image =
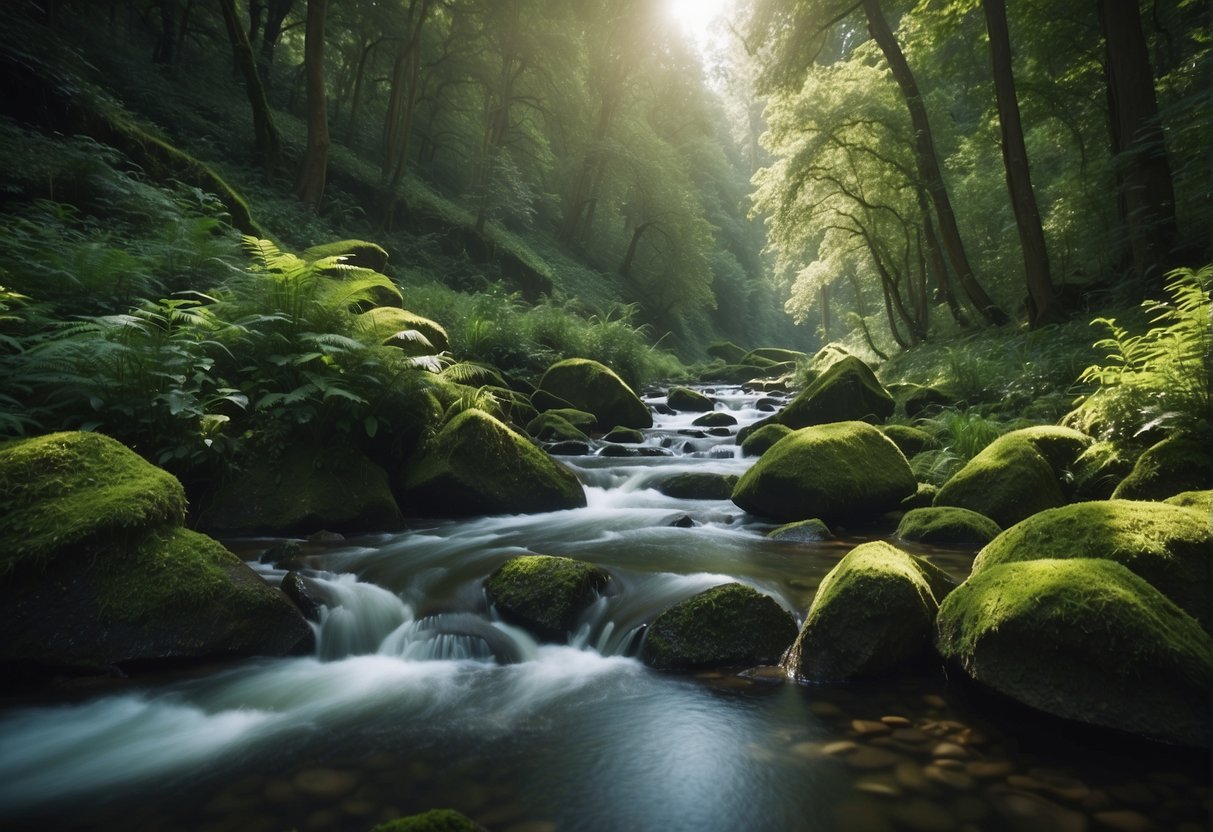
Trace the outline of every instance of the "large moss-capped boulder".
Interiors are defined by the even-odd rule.
[[[777,442],[742,476],[733,492],[732,501],[747,511],[786,522],[816,517],[827,521],[871,517],[897,507],[904,498],[915,492],[917,483],[905,458],[893,443],[875,428],[862,422],[840,422],[797,430]]]
[[[1213,451],[1210,447],[1211,439],[1207,436],[1201,437],[1183,434],[1178,434],[1162,441],[1149,448],[1139,457],[1130,474],[1117,486],[1112,495],[1113,499],[1146,500],[1162,500],[1184,491],[1203,490],[1213,487]]]
[[[1039,425],[1009,432],[995,441],[1027,441],[1049,462],[1058,478],[1073,467],[1078,459],[1094,442],[1091,437],[1079,431],[1066,427],[1051,425]]]
[[[883,433],[891,439],[908,459],[925,450],[934,450],[940,447],[939,443],[932,435],[921,429],[903,425],[888,425],[880,428]]]
[[[661,479],[652,486],[665,496],[682,499],[703,500],[728,500],[738,480],[738,476],[711,472],[686,472]]]
[[[673,387],[668,391],[667,400],[667,405],[676,411],[691,412],[708,412],[714,410],[714,402],[707,396],[695,390],[684,387]]]
[[[795,364],[801,361],[807,362],[811,359],[806,353],[799,351],[784,348],[772,347],[761,347],[752,350],[744,355],[738,363],[744,364],[751,363],[771,362],[777,364]]]
[[[5,611],[5,639],[0,648],[0,663],[47,670],[105,671],[114,668],[136,669],[153,663],[253,655],[282,655],[311,651],[314,634],[297,608],[280,591],[268,585],[240,559],[209,537],[174,526],[146,533],[139,542],[66,554],[49,571],[22,569],[0,582],[0,605]]]
[[[22,564],[43,565],[67,552],[141,538],[149,529],[183,523],[187,504],[183,487],[173,476],[147,462],[114,439],[97,433],[62,432],[0,443],[0,577]]]
[[[494,604],[504,619],[524,628],[543,640],[563,642],[576,623],[578,617],[598,596],[610,580],[609,573],[599,567],[568,558],[543,555],[525,555],[507,561],[486,579],[484,588],[490,602]]]
[[[1170,505],[1199,509],[1213,515],[1213,490],[1202,490],[1200,491],[1185,491],[1168,498],[1162,502]]]
[[[900,539],[922,543],[955,546],[977,547],[985,545],[999,535],[1002,530],[993,520],[970,510],[956,507],[929,507],[910,510],[902,518],[895,534]]]
[[[660,669],[750,666],[777,663],[796,635],[795,621],[792,616],[769,597],[739,583],[729,583],[710,589],[677,603],[661,612],[647,630],[641,653],[644,664]]]
[[[388,474],[357,449],[329,450],[320,454],[304,445],[287,451],[280,458],[259,460],[220,489],[200,516],[200,526],[209,533],[224,536],[267,534],[277,536],[304,535],[317,531],[360,532],[392,530],[401,527],[403,519],[392,493]]]
[[[613,443],[640,444],[645,441],[645,436],[639,429],[616,426],[601,437],[603,441]]]
[[[652,427],[652,415],[648,408],[622,379],[608,367],[596,361],[576,358],[560,361],[548,368],[539,382],[539,390],[548,392],[570,403],[576,408],[595,414],[599,425],[617,425],[636,428]]]
[[[751,432],[741,439],[741,433],[738,434],[743,457],[752,456],[761,456],[778,441],[792,432],[787,426],[776,423],[766,424]]]
[[[885,390],[869,367],[861,360],[852,356],[845,356],[834,363],[798,395],[778,414],[778,421],[794,429],[828,423],[863,419],[874,416],[877,421],[882,421],[893,413],[894,403],[892,396]]]
[[[455,810],[445,809],[435,809],[419,814],[398,818],[375,826],[370,832],[485,832],[485,828]]]
[[[997,565],[973,575],[943,602],[937,618],[937,650],[978,682],[1031,707],[1057,716],[1179,744],[1209,745],[1211,688],[1213,684],[1213,646],[1208,635],[1190,616],[1123,565],[1104,559],[1047,559]]]
[[[567,419],[562,413],[577,413],[581,411],[557,410],[551,410],[538,415],[526,425],[526,430],[529,435],[541,441],[584,441],[589,438],[585,432]]]
[[[1064,504],[1065,498],[1053,467],[1029,440],[1016,437],[1013,432],[997,439],[970,460],[942,486],[934,501],[934,506],[953,506],[968,509],[991,518],[1002,527],[1006,528],[1035,513]]]
[[[1039,559],[1100,558],[1116,561],[1141,577],[1208,628],[1210,621],[1210,590],[1213,583],[1213,532],[1207,511],[1150,502],[1116,500],[1079,503],[1041,512],[1004,531],[979,553],[972,566],[974,575],[1001,564]]]
[[[585,491],[571,472],[521,435],[483,411],[470,409],[455,416],[437,435],[415,463],[407,466],[402,478],[401,487],[409,512],[448,516],[540,512],[582,507],[586,505]]]
[[[785,661],[790,674],[801,680],[815,682],[838,681],[884,673],[918,659],[931,644],[937,606],[953,585],[947,575],[930,563],[881,541],[860,545],[847,554],[822,581],[799,634]]]
[[[427,318],[405,310],[393,307],[376,307],[356,316],[354,324],[357,331],[364,333],[377,343],[399,348],[408,354],[416,356],[440,353],[449,350],[449,336],[441,325]],[[424,341],[417,339],[416,334],[423,336]]]
[[[307,249],[301,254],[304,261],[313,262],[332,257],[341,257],[344,264],[363,268],[382,273],[386,267],[389,257],[387,251],[375,243],[354,239],[349,239],[317,245]]]

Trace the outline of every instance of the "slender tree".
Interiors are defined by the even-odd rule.
[[[281,143],[257,69],[255,59],[245,31],[240,25],[234,0],[218,0],[233,52],[234,61],[243,78],[247,96],[253,113],[256,152],[266,172],[267,178],[271,179],[280,157]]]
[[[307,93],[307,117],[308,137],[306,150],[295,189],[296,195],[308,209],[314,211],[318,209],[325,188],[328,152],[330,143],[327,119],[327,106],[325,88],[324,52],[325,23],[328,0],[308,0],[305,33],[305,69]]]

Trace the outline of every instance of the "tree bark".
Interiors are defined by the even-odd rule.
[[[1157,119],[1157,104],[1152,72],[1137,3],[1133,0],[1098,0],[1097,6],[1106,49],[1105,71],[1107,79],[1112,150],[1117,159],[1119,194],[1118,207],[1128,232],[1134,270],[1140,280],[1155,278],[1167,267],[1173,245],[1178,233],[1173,186],[1163,133]]]
[[[904,97],[915,133],[915,156],[919,174],[924,183],[936,213],[945,251],[961,286],[985,319],[993,325],[1007,324],[1008,318],[978,283],[965,253],[953,210],[943,180],[924,101],[907,61],[884,16],[879,0],[861,0],[872,36],[881,50]]]
[[[220,0],[220,6],[232,48],[234,60],[243,77],[247,96],[253,113],[256,152],[262,163],[268,179],[272,180],[274,172],[280,157],[281,148],[280,137],[274,124],[249,41],[239,21],[234,0]]]
[[[268,89],[272,84],[272,69],[275,50],[282,32],[283,24],[293,5],[294,0],[269,0],[266,13],[260,46],[258,62],[264,84]]]
[[[989,38],[994,83],[999,114],[1005,175],[1022,248],[1028,297],[1028,315],[1030,327],[1035,328],[1054,319],[1056,302],[1050,274],[1050,266],[1039,211],[1031,182],[1030,171],[1014,81],[1005,0],[982,0]]]
[[[327,121],[327,106],[325,89],[324,58],[324,35],[327,0],[308,0],[305,33],[305,68],[307,92],[307,114],[308,142],[295,191],[296,195],[308,210],[314,211],[318,209],[325,187],[328,151],[330,142]]]

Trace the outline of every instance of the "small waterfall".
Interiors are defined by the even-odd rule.
[[[355,655],[363,655],[377,652],[385,639],[400,627],[414,618],[413,610],[395,594],[374,584],[360,582],[354,575],[345,574],[337,576],[311,578],[323,603],[317,635],[317,655],[324,660],[333,660]]]

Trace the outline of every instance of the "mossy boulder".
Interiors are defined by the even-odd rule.
[[[730,341],[715,341],[708,345],[706,351],[709,356],[722,360],[727,364],[738,364],[746,353],[744,349]]]
[[[992,519],[1004,529],[1038,512],[1064,504],[1066,500],[1053,467],[1032,442],[1013,433],[998,438],[970,460],[942,486],[934,501],[934,506],[952,506],[969,509]]]
[[[1078,459],[1094,442],[1091,437],[1079,431],[1065,427],[1050,425],[1041,425],[1019,429],[1003,435],[1000,439],[1008,441],[1021,440],[1029,442],[1049,463],[1058,477],[1073,469]]]
[[[1170,505],[1198,509],[1213,514],[1213,490],[1203,490],[1199,491],[1185,491],[1168,498],[1162,502]]]
[[[891,439],[908,459],[925,450],[939,449],[939,442],[929,433],[921,429],[903,425],[888,425],[880,428],[883,433]]]
[[[928,386],[914,385],[900,397],[906,414],[909,418],[914,418],[932,413],[958,404],[957,398],[944,391]]]
[[[806,621],[787,656],[786,666],[791,676],[808,682],[835,682],[859,677],[879,675],[912,662],[926,654],[932,640],[935,617],[939,604],[954,585],[948,576],[932,564],[880,541],[860,545],[847,554],[823,579],[807,615]]]
[[[730,427],[735,425],[739,422],[732,414],[722,411],[714,411],[705,414],[693,420],[692,424],[697,427]]]
[[[283,655],[311,651],[315,636],[301,614],[285,595],[267,584],[236,556],[209,537],[179,527],[165,526],[118,546],[87,547],[63,556],[51,571],[22,569],[0,582],[0,605],[5,611],[5,638],[0,650],[0,663],[37,671],[108,672],[114,669],[137,670],[157,663],[256,655]]]
[[[768,538],[776,540],[796,542],[812,542],[831,539],[834,537],[828,527],[822,520],[815,518],[809,519],[781,525],[767,533]]]
[[[1137,456],[1126,454],[1124,449],[1110,441],[1100,441],[1092,444],[1077,458],[1071,470],[1073,499],[1086,501],[1110,499],[1119,483],[1132,472]]]
[[[540,414],[533,406],[528,395],[509,388],[486,386],[481,391],[490,394],[494,399],[501,418],[521,430]]]
[[[794,429],[835,422],[864,420],[870,417],[879,423],[893,414],[894,404],[893,399],[876,378],[871,369],[861,360],[852,356],[846,356],[835,362],[788,404],[777,416],[780,422]]]
[[[558,411],[553,410],[539,414],[526,425],[526,430],[529,435],[541,441],[584,441],[588,439],[587,434],[573,424]]]
[[[947,546],[980,547],[988,543],[1001,533],[1001,528],[991,519],[968,509],[953,507],[913,508],[903,516],[896,531],[896,537],[914,542]]]
[[[752,380],[763,378],[771,368],[747,364],[728,364],[722,367],[709,369],[702,374],[701,381],[716,381],[731,384],[743,384]],[[779,375],[771,371],[769,375]]]
[[[599,567],[569,558],[543,555],[524,555],[507,561],[486,579],[484,588],[487,595],[504,619],[524,628],[539,638],[548,641],[564,642],[574,627],[578,617],[606,587],[610,579],[609,573]]]
[[[439,324],[427,318],[405,310],[393,307],[376,307],[356,316],[354,323],[356,331],[363,333],[375,343],[397,347],[409,355],[416,356],[440,353],[449,350],[449,338],[445,329]],[[420,334],[424,341],[418,339],[415,334]]]
[[[538,388],[531,396],[531,402],[538,412],[542,413],[551,410],[565,409],[576,410],[572,403],[560,397]]]
[[[1178,434],[1149,447],[1138,459],[1131,472],[1116,488],[1112,495],[1113,499],[1146,500],[1162,500],[1184,491],[1203,490],[1213,487],[1213,452],[1210,437]]]
[[[639,429],[616,426],[602,437],[603,441],[615,443],[638,444],[645,442],[644,434]]]
[[[1041,559],[1100,558],[1115,561],[1131,570],[1208,628],[1211,614],[1210,590],[1213,585],[1213,532],[1207,511],[1151,502],[1116,500],[1079,503],[1041,512],[1004,531],[981,550],[973,564],[974,575],[1001,564]]]
[[[317,245],[306,249],[302,254],[302,259],[312,262],[332,257],[342,257],[343,264],[363,268],[382,273],[385,269],[389,258],[387,251],[375,243],[354,239],[350,239]]]
[[[187,501],[182,486],[173,476],[147,462],[116,440],[98,433],[63,432],[0,443],[0,577],[25,564],[44,565],[64,554],[142,538],[148,530],[184,522]]]
[[[548,368],[538,385],[539,390],[548,392],[569,402],[578,409],[593,413],[600,425],[618,425],[635,428],[647,428],[652,426],[652,415],[648,408],[615,372],[597,361],[573,358],[560,361]]]
[[[781,424],[774,423],[764,425],[748,434],[740,442],[742,457],[760,456],[781,439],[791,433],[793,429]],[[742,434],[739,432],[739,440]]]
[[[794,617],[771,598],[739,583],[728,583],[702,592],[663,610],[648,628],[641,650],[641,659],[647,665],[661,669],[682,669],[749,666],[777,663],[797,633]]]
[[[772,362],[778,364],[795,364],[802,361],[807,363],[811,358],[804,352],[784,348],[772,347],[760,347],[747,352],[739,363],[756,363],[762,361]]]
[[[673,498],[699,500],[729,500],[738,480],[738,476],[708,472],[689,472],[674,475],[656,482],[653,487],[662,494]]]
[[[841,519],[865,519],[896,508],[904,498],[915,491],[917,484],[905,458],[893,443],[875,428],[862,422],[840,422],[796,430],[777,442],[741,477],[732,495],[733,502],[748,512],[786,522],[815,517],[831,522]]]
[[[902,510],[909,511],[915,509],[931,507],[938,492],[938,487],[930,483],[918,482],[916,491],[911,495],[907,496],[901,503],[899,507]],[[913,463],[911,465],[913,469]]]
[[[1048,559],[999,564],[974,574],[942,603],[937,619],[937,650],[976,681],[1026,705],[1057,716],[1182,745],[1209,745],[1210,697],[1213,684],[1213,643],[1194,619],[1126,567],[1106,559],[1077,558],[1062,560]]]
[[[441,430],[413,464],[408,465],[402,475],[401,488],[407,508],[411,513],[426,513],[438,516],[461,516],[540,512],[582,507],[586,505],[585,491],[570,471],[524,437],[487,413],[476,409],[469,409],[457,415]]]
[[[280,458],[258,460],[212,495],[200,518],[200,526],[209,533],[224,536],[268,535],[279,536],[305,535],[321,530],[344,532],[366,532],[392,530],[402,526],[403,518],[392,493],[389,474],[356,448],[330,449],[321,454],[305,445],[287,450]]]
[[[574,408],[560,408],[545,411],[541,416],[549,414],[560,417],[583,432],[589,433],[597,429],[598,425],[597,418],[591,413]]]
[[[714,410],[714,403],[711,398],[695,390],[684,387],[674,387],[669,390],[667,397],[667,405],[674,410],[684,412],[707,412]]]
[[[370,832],[486,832],[485,828],[455,810],[445,809],[435,809],[419,814],[395,819],[375,826]]]

